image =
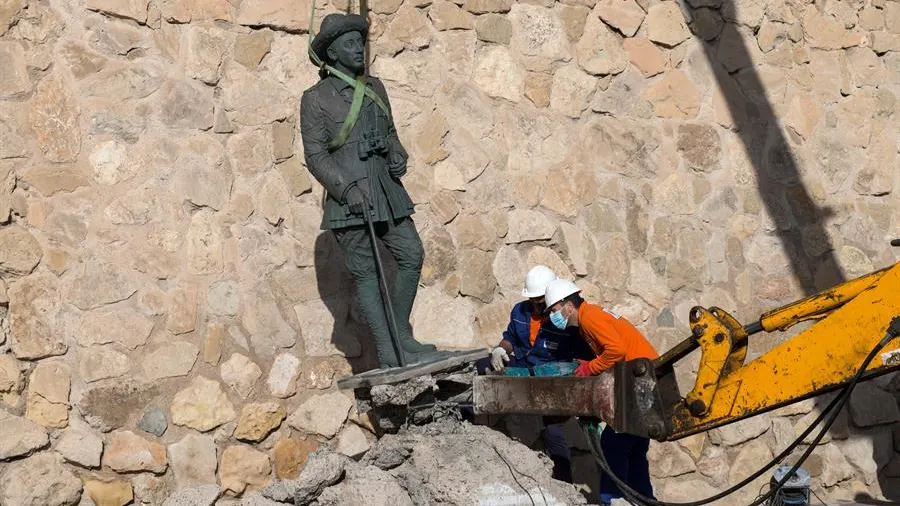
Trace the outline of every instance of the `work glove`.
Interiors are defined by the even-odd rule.
[[[349,208],[350,212],[357,215],[361,215],[368,211],[370,206],[370,200],[365,190],[358,185],[355,185],[346,191],[345,201]]]
[[[590,362],[588,361],[578,359],[579,365],[574,372],[575,377],[583,377],[594,376],[590,366]]]
[[[510,362],[510,357],[507,351],[503,348],[498,346],[494,348],[491,352],[491,357],[490,359],[492,368],[496,371],[503,371],[505,368],[505,363]]]

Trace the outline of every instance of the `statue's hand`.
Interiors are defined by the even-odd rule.
[[[346,203],[349,207],[350,212],[354,214],[361,215],[369,210],[370,200],[364,189],[358,185],[355,185],[346,192]]]
[[[394,138],[390,138],[390,151],[387,157],[389,172],[392,177],[398,179],[407,173],[407,166],[408,154],[400,143]]]
[[[392,153],[389,158],[389,172],[392,177],[398,179],[406,174],[407,170],[407,162],[406,158],[398,156]]]

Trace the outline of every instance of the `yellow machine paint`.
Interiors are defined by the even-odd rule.
[[[900,316],[900,262],[892,266],[847,282],[821,293],[771,311],[761,316],[759,323],[764,331],[784,330],[800,322],[813,319],[818,321],[809,328],[746,364],[747,341],[752,338],[736,320],[719,308],[694,308],[690,316],[693,338],[702,350],[701,362],[693,390],[674,405],[669,405],[671,429],[667,439],[675,439],[723,425],[838,388],[853,376],[873,347],[883,338],[892,318]],[[900,338],[885,346],[868,368],[866,378],[900,369]],[[660,357],[660,366],[672,356]]]

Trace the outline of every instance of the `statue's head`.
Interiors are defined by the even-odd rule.
[[[365,67],[365,41],[368,31],[368,24],[363,17],[355,14],[329,14],[323,20],[319,31],[312,42],[311,49],[319,58],[329,64],[349,70],[355,73],[360,73]]]

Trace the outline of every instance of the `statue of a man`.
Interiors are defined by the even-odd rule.
[[[392,118],[387,93],[379,79],[365,75],[365,42],[369,27],[367,21],[359,15],[328,14],[323,20],[320,30],[311,43],[311,60],[317,65],[324,63],[333,70],[322,67],[322,79],[303,93],[301,104],[301,131],[307,167],[327,192],[321,229],[332,230],[345,255],[346,265],[355,278],[360,308],[373,334],[381,367],[397,367],[399,363],[392,344],[389,324],[381,297],[375,259],[364,215],[368,213],[374,225],[375,233],[396,260],[398,269],[391,296],[398,327],[398,344],[407,361],[412,363],[435,352],[435,347],[417,342],[413,337],[409,319],[417,289],[424,255],[422,244],[412,219],[415,207],[400,180],[407,170],[407,154],[400,142]]]

